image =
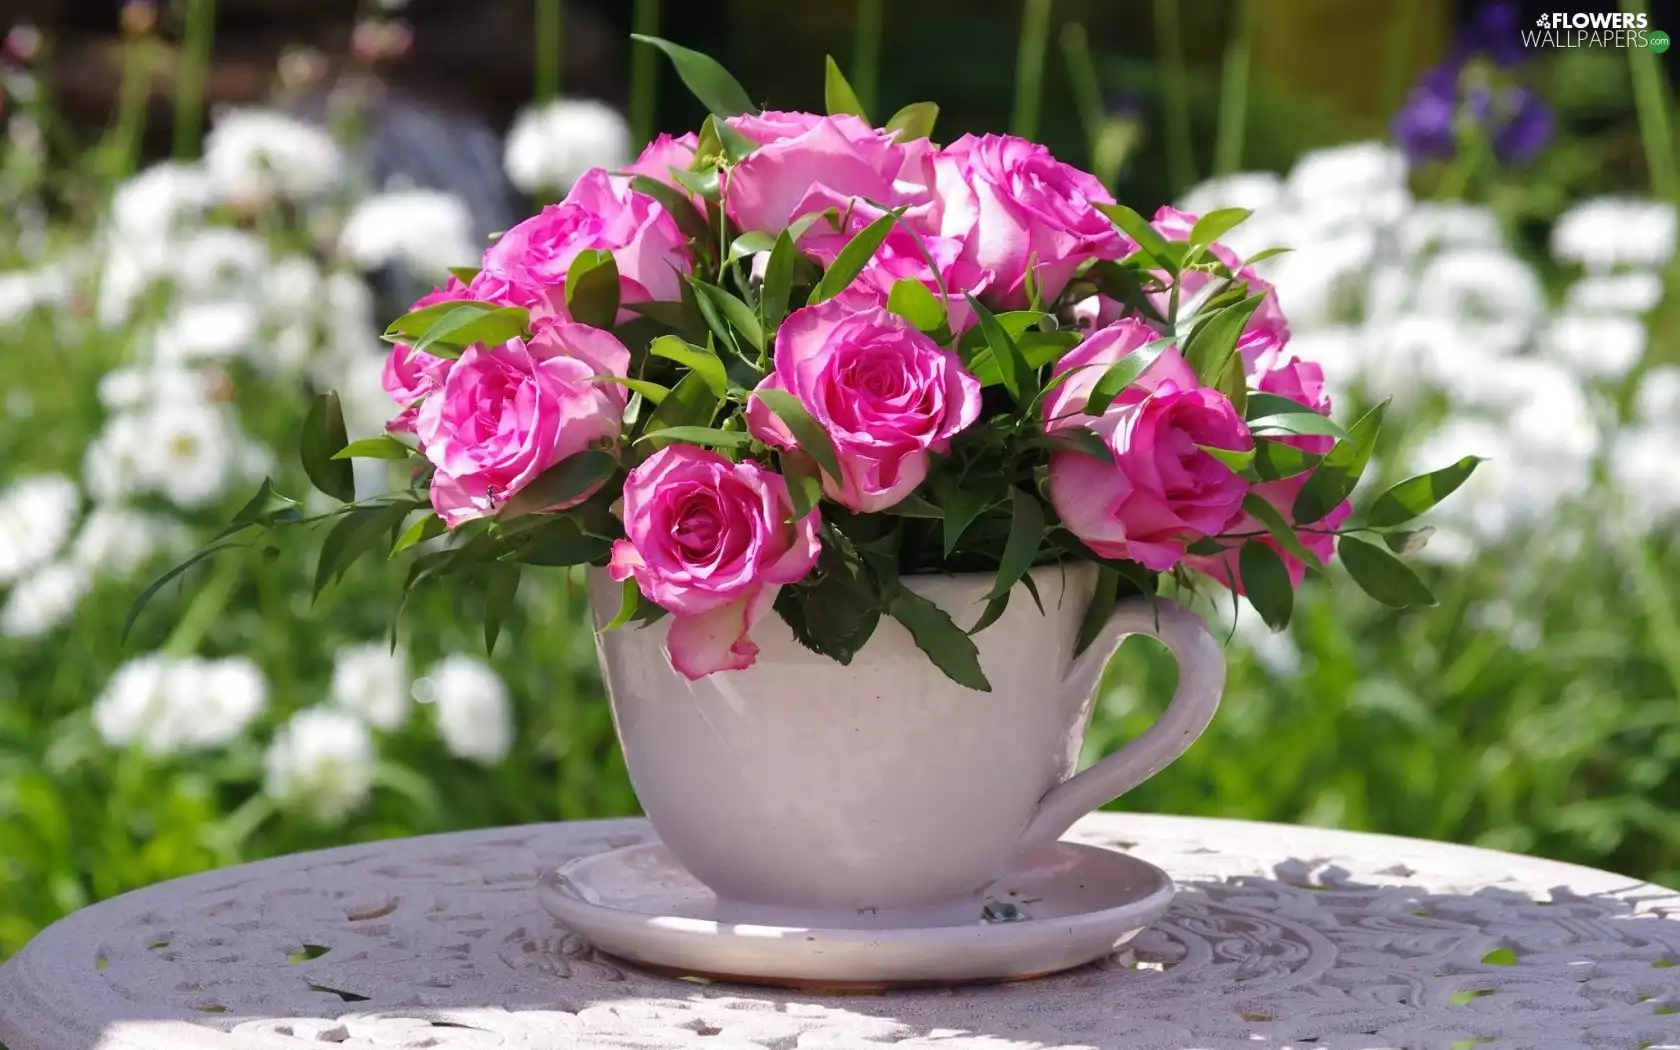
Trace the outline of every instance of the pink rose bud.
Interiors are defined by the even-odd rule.
[[[1266,294],[1238,340],[1238,349],[1242,352],[1246,369],[1251,376],[1259,359],[1264,355],[1277,353],[1286,345],[1290,332],[1273,286],[1250,268],[1242,266],[1241,258],[1225,245],[1217,242],[1210,246],[1209,254],[1230,269],[1246,284],[1249,295]],[[1216,293],[1224,284],[1224,278],[1207,271],[1183,271],[1178,278],[1181,319],[1186,308],[1194,309],[1200,299]],[[1163,205],[1155,214],[1152,226],[1168,240],[1187,241],[1199,216]],[[1171,292],[1163,291],[1150,296],[1151,305],[1165,317]]]
[[[729,126],[760,145],[728,172],[724,195],[728,213],[742,229],[778,233],[801,215],[836,208],[841,215],[856,204],[870,201],[889,206],[907,203],[926,203],[928,193],[916,160],[920,152],[896,141],[896,133],[877,130],[855,116],[843,114],[831,116],[771,111],[728,118]],[[898,181],[909,161],[911,182]]]
[[[1044,146],[1010,136],[965,136],[929,157],[937,199],[939,234],[965,241],[964,259],[996,275],[988,293],[997,305],[1011,310],[1028,305],[1027,272],[1031,264],[1046,303],[1060,293],[1081,263],[1091,258],[1120,258],[1131,245],[1092,204],[1114,202],[1112,197],[1093,176],[1056,160]]]
[[[440,387],[423,401],[414,424],[424,454],[436,468],[431,487],[432,506],[451,528],[473,519],[493,515],[510,498],[555,464],[593,446],[618,445],[626,396],[620,385],[592,380],[597,375],[626,375],[630,352],[613,335],[579,324],[563,322],[543,327],[529,340],[512,339],[500,346],[470,345],[449,370]],[[582,502],[593,490],[570,502]]]
[[[630,472],[625,484],[621,511],[627,537],[613,546],[609,572],[618,581],[633,578],[642,594],[674,615],[666,643],[673,668],[692,680],[721,670],[737,670],[752,666],[758,651],[748,633],[771,609],[781,586],[800,580],[811,571],[822,549],[816,533],[821,520],[815,510],[792,523],[792,502],[784,478],[753,462],[734,463],[712,450],[675,443],[659,451]]]
[[[403,411],[386,426],[391,431],[412,434],[419,401],[440,387],[453,361],[425,352],[415,352],[409,344],[394,344],[381,375],[382,388]],[[415,301],[409,308],[409,313],[440,302],[472,299],[469,289],[456,278],[451,277],[447,283]]]
[[[628,179],[615,179],[598,167],[582,175],[563,201],[512,227],[484,253],[482,270],[471,286],[475,297],[525,307],[537,318],[569,318],[565,305],[565,276],[580,252],[590,249],[611,251],[619,274],[621,304],[681,299],[681,277],[691,271],[686,239],[669,213],[653,198],[628,188]],[[621,322],[635,316],[628,311],[620,311]]]
[[[1222,532],[1240,513],[1249,482],[1199,446],[1242,451],[1252,449],[1254,442],[1240,415],[1226,397],[1209,388],[1185,387],[1166,379],[1143,399],[1113,407],[1091,425],[1111,451],[1114,463],[1080,452],[1055,452],[1050,461],[1050,497],[1065,526],[1102,557],[1135,560],[1154,572],[1167,570],[1183,559],[1189,542]]]
[[[824,492],[847,508],[866,513],[890,508],[908,496],[927,476],[933,452],[945,453],[953,436],[977,420],[982,388],[957,357],[901,318],[877,306],[860,309],[836,299],[796,311],[785,320],[777,334],[774,371],[759,386],[793,393],[832,441],[843,477],[842,485],[824,474]],[[753,397],[748,404],[748,429],[759,439],[784,449],[798,446],[792,434],[761,399]]]
[[[632,175],[643,175],[688,193],[671,177],[671,169],[686,170],[694,160],[699,138],[691,132],[675,138],[667,133],[661,133],[646,147],[632,164],[626,166],[623,170]]]
[[[1302,545],[1322,561],[1329,561],[1335,550],[1334,530],[1352,514],[1351,503],[1344,501],[1324,518],[1296,534]],[[1239,562],[1241,541],[1232,540],[1229,548],[1217,556],[1188,556],[1185,563],[1241,594],[1246,593],[1240,578]],[[1275,550],[1282,557],[1292,588],[1300,588],[1305,576],[1306,564],[1283,549],[1266,533],[1264,524],[1245,512],[1224,530],[1236,534],[1247,534]],[[1292,510],[1295,499],[1311,474],[1302,475],[1254,485],[1250,491],[1264,499],[1275,508],[1286,522],[1295,525]]]
[[[1061,357],[1052,372],[1052,377],[1073,372],[1045,397],[1043,408],[1046,432],[1052,432],[1067,427],[1093,424],[1095,419],[1084,414],[1083,409],[1091,393],[1108,369],[1138,349],[1157,340],[1161,336],[1147,324],[1134,318],[1122,318],[1091,334]],[[1165,381],[1172,381],[1182,388],[1198,385],[1195,376],[1176,347],[1169,347],[1129,386],[1121,392],[1112,405],[1121,407],[1140,401]]]

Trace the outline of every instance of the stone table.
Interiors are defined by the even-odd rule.
[[[1456,846],[1361,834],[1226,821],[1104,814],[1085,819],[1070,836],[1131,851],[1171,872],[1181,887],[1168,916],[1122,951],[1095,965],[1032,983],[956,990],[831,997],[657,978],[600,956],[540,910],[532,886],[540,872],[569,858],[641,840],[650,833],[640,820],[540,825],[369,844],[272,860],[161,884],[84,909],[48,929],[0,970],[0,1041],[12,1050],[301,1050],[305,1047],[764,1050],[911,1047],[959,1050],[1081,1047],[1180,1050],[1188,1048],[1500,1048],[1680,1047],[1680,893],[1590,869]]]

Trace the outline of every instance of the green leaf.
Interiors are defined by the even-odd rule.
[[[782,588],[774,606],[801,644],[844,665],[849,664],[858,651],[867,643],[879,621],[881,604],[875,592],[854,566],[845,564],[831,556],[824,556],[815,575],[799,585]]]
[[[1259,522],[1281,549],[1309,566],[1322,571],[1323,564],[1319,557],[1304,546],[1291,526],[1269,502],[1251,491],[1243,500],[1242,509]]]
[[[808,305],[814,305],[828,300],[845,290],[871,259],[898,220],[899,211],[889,211],[875,220],[851,238],[840,250],[810,297]]]
[[[427,330],[446,314],[462,306],[464,302],[477,302],[470,300],[448,300],[428,305],[400,316],[391,322],[383,334],[382,339],[393,342],[410,342],[425,334]],[[477,303],[486,310],[496,309],[497,304],[488,303]]]
[[[1174,343],[1171,338],[1160,338],[1134,349],[1107,368],[1092,389],[1086,400],[1084,413],[1100,417],[1120,394],[1138,380]]]
[[[1116,570],[1106,565],[1099,565],[1095,590],[1083,616],[1076,639],[1075,656],[1082,654],[1094,642],[1108,622],[1117,604],[1120,576]]]
[[[1046,331],[1031,328],[1013,337],[1017,348],[1030,369],[1036,370],[1059,359],[1081,340],[1080,332],[1068,330]],[[974,353],[965,365],[983,387],[1000,385],[1003,381],[1001,369],[990,347],[986,346]],[[1058,385],[1062,381],[1053,377],[1053,381]],[[980,332],[976,326],[968,331]]]
[[[885,125],[886,130],[900,132],[898,142],[908,142],[925,138],[931,138],[939,113],[939,106],[932,102],[920,102],[907,105],[896,112]]]
[[[504,555],[498,560],[545,567],[567,567],[592,563],[604,558],[610,553],[613,541],[602,537],[582,533],[573,521],[560,518],[556,523],[568,527],[551,530],[541,530]]]
[[[1289,398],[1274,394],[1256,391],[1250,393],[1245,418],[1252,420],[1271,415],[1290,414],[1310,410],[1309,406]]]
[[[1518,958],[1510,948],[1502,947],[1493,950],[1484,955],[1481,960],[1483,964],[1503,966],[1511,966],[1517,964]]]
[[[740,234],[730,242],[728,255],[731,262],[773,250],[776,239],[769,234],[758,230],[750,230]]]
[[[621,596],[619,608],[614,618],[601,629],[602,633],[613,631],[623,626],[636,617],[642,598],[638,585],[633,577],[628,577],[621,583]]]
[[[358,506],[344,515],[322,541],[317,562],[313,586],[312,599],[317,597],[331,583],[341,578],[355,561],[369,551],[405,519],[413,509],[411,503]]]
[[[567,457],[545,471],[509,498],[497,513],[497,517],[503,520],[524,515],[542,513],[556,506],[574,503],[596,489],[618,470],[618,460],[610,453],[596,449],[589,449]]]
[[[399,460],[416,455],[416,449],[388,435],[383,435],[354,441],[333,455],[334,460],[359,458],[366,459]]]
[[[1349,574],[1366,593],[1381,603],[1394,607],[1404,607],[1417,605],[1430,606],[1436,604],[1435,598],[1421,578],[1406,564],[1384,549],[1357,537],[1344,535],[1338,540],[1338,553]]]
[[[624,386],[628,389],[642,395],[646,400],[656,405],[660,404],[670,392],[668,388],[650,381],[610,375],[597,375],[589,378],[596,382],[609,382]],[[662,338],[676,338],[667,336]]]
[[[1110,463],[1114,462],[1114,455],[1112,449],[1102,437],[1089,427],[1064,425],[1057,428],[1055,432],[1043,436],[1038,442],[1045,446],[1057,450],[1080,453]]]
[[[1476,456],[1466,456],[1452,465],[1399,482],[1377,497],[1371,507],[1366,519],[1370,525],[1381,528],[1402,524],[1426,512],[1455,491],[1468,479],[1484,458]]]
[[[273,491],[272,479],[265,477],[256,494],[234,514],[229,524],[212,539],[212,544],[253,525],[269,528],[277,525],[294,524],[301,520],[298,502]]]
[[[352,465],[348,460],[334,460],[334,455],[348,444],[341,403],[335,391],[326,391],[313,400],[300,435],[300,456],[306,475],[318,490],[342,502],[352,502],[355,497]]]
[[[686,171],[673,168],[670,172],[673,179],[686,189],[705,200],[715,203],[720,200],[720,181],[719,170],[714,167],[699,171]]]
[[[755,350],[764,350],[765,334],[757,316],[747,304],[721,287],[695,281],[693,286],[703,301],[708,301],[727,323],[751,344]]]
[[[1381,533],[1383,541],[1395,554],[1403,557],[1413,555],[1423,550],[1429,539],[1437,530],[1432,526],[1426,526],[1417,530]]]
[[[849,114],[859,117],[868,122],[869,118],[851,86],[842,73],[832,56],[826,56],[825,101],[826,110],[829,115]]]
[[[517,564],[498,562],[490,567],[485,596],[484,635],[487,656],[493,654],[503,624],[514,603],[521,575],[521,569]]]
[[[783,450],[779,457],[782,474],[787,484],[792,505],[791,521],[800,521],[818,504],[823,495],[822,483],[815,461],[803,453],[792,450]]]
[[[939,507],[912,492],[892,506],[882,509],[880,513],[903,517],[917,518],[929,520],[942,520],[945,514]]]
[[[1012,486],[1010,491],[1011,507],[1011,525],[1000,560],[999,568],[993,586],[986,596],[988,600],[1004,597],[1017,581],[1021,579],[1033,565],[1043,536],[1046,520],[1042,505],[1037,498],[1019,487]]]
[[[567,310],[573,321],[610,332],[619,311],[620,293],[619,277],[615,259],[609,251],[585,249],[578,254],[568,269],[565,281],[565,295]]]
[[[1196,328],[1184,347],[1185,362],[1205,384],[1212,385],[1222,374],[1236,352],[1241,334],[1265,295],[1255,295],[1220,310]]]
[[[701,378],[716,397],[720,399],[727,395],[729,384],[724,364],[716,354],[708,350],[693,346],[674,336],[660,336],[649,345],[649,354],[671,360],[683,365]]]
[[[1102,294],[1136,312],[1155,324],[1164,324],[1164,319],[1149,299],[1149,293],[1144,290],[1139,272],[1131,268],[1109,260],[1098,260],[1087,273],[1086,277],[1094,282]]]
[[[690,198],[669,183],[644,175],[636,175],[630,179],[630,188],[653,198],[673,217],[684,236],[691,240],[707,241],[712,233],[704,216],[695,206]]]
[[[706,121],[711,128],[725,157],[732,163],[738,163],[757,149],[758,143],[739,132],[714,116],[709,116]]]
[[[944,517],[943,540],[944,557],[949,558],[954,551],[964,531],[987,506],[988,501],[975,490],[960,488],[949,475],[942,474],[935,478],[934,489]]]
[[[1240,473],[1248,468],[1254,460],[1256,454],[1254,450],[1228,450],[1206,445],[1196,445],[1200,450],[1220,461],[1235,473]]]
[[[760,293],[760,307],[764,331],[773,333],[780,325],[786,314],[797,255],[795,240],[788,230],[783,230],[778,236],[767,263]]]
[[[448,272],[463,284],[468,286],[479,274],[482,268],[469,266],[467,267],[456,266],[447,268]]]
[[[932,602],[902,586],[889,604],[888,613],[908,630],[915,643],[948,678],[968,688],[989,693],[992,689],[979,664],[978,651],[972,639],[954,623],[949,615]]]
[[[1147,220],[1126,205],[1098,203],[1094,207],[1106,216],[1123,232],[1136,242],[1148,258],[1167,272],[1176,276],[1180,267],[1180,249],[1173,247]]]
[[[888,297],[887,310],[907,320],[922,332],[936,332],[947,325],[947,311],[935,294],[919,281],[907,278],[895,282]]]
[[[389,557],[393,557],[410,548],[441,535],[447,531],[447,524],[435,514],[425,514],[406,529],[393,544]]]
[[[1261,261],[1283,254],[1290,252],[1294,249],[1287,247],[1272,247],[1261,251],[1250,257],[1244,263],[1245,266],[1251,266]]]
[[[1324,458],[1278,441],[1257,438],[1253,465],[1255,472],[1261,480],[1276,480],[1300,475],[1319,465]]]
[[[659,48],[670,58],[680,78],[690,91],[709,111],[720,119],[745,113],[756,113],[757,109],[736,79],[718,62],[705,54],[682,47],[657,37],[632,33],[633,40]]]
[[[676,384],[663,402],[656,407],[644,426],[642,438],[647,439],[670,427],[679,426],[709,426],[721,399],[714,393],[705,379],[696,372],[691,371]],[[650,446],[656,450],[667,443],[659,439]]]
[[[1385,400],[1366,413],[1348,429],[1347,436],[1335,444],[1298,493],[1292,509],[1292,517],[1298,524],[1312,524],[1322,519],[1348,498],[1356,487],[1370,459],[1389,402]]]
[[[1197,220],[1190,233],[1189,248],[1185,257],[1187,263],[1193,262],[1202,250],[1216,242],[1219,238],[1244,221],[1252,214],[1250,210],[1241,208],[1223,208],[1206,213]]]
[[[198,551],[154,580],[139,594],[131,605],[125,617],[120,634],[121,639],[125,641],[144,606],[168,583],[198,563],[224,550],[238,548],[247,548],[253,545],[247,542],[227,541],[212,544]]]
[[[1251,433],[1274,432],[1300,436],[1325,436],[1341,438],[1347,436],[1346,430],[1329,418],[1307,409],[1302,409],[1295,412],[1262,417],[1248,422]]]
[[[800,449],[812,457],[821,469],[838,485],[844,485],[845,481],[836,452],[826,431],[812,418],[802,402],[788,391],[776,389],[760,389],[754,393],[782,422],[792,434]]]
[[[1292,614],[1294,594],[1288,572],[1278,552],[1270,546],[1258,540],[1248,540],[1239,553],[1238,566],[1243,589],[1248,600],[1271,630],[1280,631],[1286,627]]]
[[[1038,395],[1037,375],[1022,356],[1017,345],[995,316],[972,296],[964,293],[975,315],[980,329],[998,365],[1004,387],[1018,405],[1029,405]]]
[[[458,357],[462,348],[477,343],[495,346],[528,333],[529,314],[523,307],[508,307],[477,303],[459,303],[440,318],[412,345],[413,352],[425,352],[444,357]]]
[[[672,441],[707,447],[737,449],[746,448],[756,440],[750,434],[740,431],[728,431],[709,427],[689,426],[675,426],[644,435],[637,441],[644,441],[657,437],[663,441]]]

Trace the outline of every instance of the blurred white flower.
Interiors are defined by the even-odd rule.
[[[1641,359],[1646,349],[1647,333],[1645,324],[1636,317],[1563,313],[1554,317],[1543,337],[1542,346],[1550,356],[1570,366],[1583,376],[1605,379],[1618,379],[1626,375]]]
[[[610,106],[593,99],[563,99],[525,109],[517,116],[508,133],[504,153],[504,168],[515,186],[528,193],[568,190],[577,179],[591,168],[600,167],[611,170],[623,167],[632,159],[629,129],[622,116]]]
[[[71,291],[71,284],[66,273],[57,267],[48,269],[17,271],[0,274],[0,328],[15,324],[40,307],[60,305],[67,300]]]
[[[232,299],[217,301],[179,304],[164,320],[154,336],[153,355],[158,362],[165,364],[224,359],[255,352],[260,320],[256,307],[248,301]]]
[[[207,227],[193,232],[170,249],[170,273],[183,293],[196,298],[253,299],[260,293],[268,277],[269,251],[266,243],[251,233],[224,227]]]
[[[411,705],[411,699],[406,657],[400,649],[393,653],[388,645],[376,642],[342,646],[334,656],[331,696],[338,707],[355,715],[375,728],[388,731],[397,729],[406,721]]]
[[[239,202],[258,201],[274,195],[298,201],[321,197],[341,185],[348,165],[339,147],[323,129],[276,110],[260,108],[238,108],[219,114],[204,141],[204,164],[214,188],[222,199]]]
[[[1636,391],[1634,405],[1636,418],[1649,423],[1667,422],[1672,423],[1680,419],[1680,365],[1666,365],[1652,368],[1641,377]]]
[[[111,748],[135,746],[153,755],[168,755],[221,748],[241,734],[267,707],[268,685],[260,669],[246,657],[174,659],[158,652],[128,661],[118,669],[93,705],[93,723],[102,740]]]
[[[275,260],[263,277],[261,291],[265,312],[269,318],[279,323],[295,322],[303,315],[313,314],[318,308],[323,291],[323,279],[319,268],[311,258],[298,254],[290,254]]]
[[[1453,247],[1465,247],[1497,249],[1503,246],[1504,238],[1496,216],[1487,208],[1460,202],[1424,202],[1416,202],[1399,220],[1394,231],[1398,247],[1407,257],[1416,258],[1434,250]]]
[[[199,372],[175,365],[142,367],[130,366],[114,369],[101,377],[98,387],[100,400],[107,410],[114,411],[137,408],[147,404],[185,400],[203,400],[207,395],[206,378]]]
[[[435,705],[439,732],[451,754],[483,763],[492,763],[504,757],[513,744],[512,710],[506,686],[498,674],[485,662],[464,654],[452,654],[433,666],[425,677],[415,683],[414,696],[422,702]]]
[[[195,509],[210,504],[223,495],[231,484],[265,470],[268,453],[244,436],[229,408],[201,398],[183,398],[145,402],[141,407],[112,415],[84,453],[83,478],[93,496],[104,502],[143,492],[159,492],[182,508]]]
[[[451,194],[424,188],[383,192],[360,201],[348,215],[339,237],[339,251],[363,270],[374,270],[390,265],[403,265],[411,274],[431,276],[451,267],[474,264],[483,251],[472,236],[472,218],[462,200]]]
[[[1378,257],[1378,243],[1375,234],[1368,230],[1353,230],[1320,240],[1274,259],[1271,278],[1275,286],[1279,304],[1293,327],[1309,328],[1348,322],[1362,315],[1365,274]]]
[[[1618,266],[1660,268],[1668,263],[1675,253],[1677,220],[1674,206],[1668,203],[1630,198],[1600,197],[1578,203],[1560,217],[1552,230],[1551,247],[1553,256],[1562,261],[1580,263],[1590,272],[1603,272]]]
[[[1185,194],[1179,205],[1182,210],[1199,215],[1222,208],[1242,208],[1257,212],[1278,206],[1283,198],[1283,185],[1278,176],[1269,172],[1252,172],[1216,177],[1201,183]]]
[[[182,547],[187,537],[185,529],[178,523],[162,516],[121,506],[97,506],[87,515],[71,546],[70,559],[73,564],[94,576],[105,575],[121,578],[131,575],[157,553]]]
[[[1377,142],[1362,141],[1302,154],[1284,183],[1294,208],[1295,232],[1291,242],[1300,251],[1307,251],[1310,241],[1327,233],[1389,225],[1399,219],[1413,203],[1406,182],[1406,160],[1401,152]]]
[[[185,221],[198,219],[213,204],[213,187],[209,177],[199,165],[174,162],[165,162],[150,166],[119,184],[113,191],[109,202],[111,222],[117,235],[126,240],[167,240]]]
[[[16,582],[12,587],[0,612],[0,636],[15,638],[37,638],[57,628],[70,619],[80,601],[90,588],[91,581],[87,573],[77,566],[64,562],[56,562],[37,569]]]
[[[31,474],[17,479],[0,492],[0,585],[7,583],[51,559],[67,539],[75,523],[80,506],[80,497],[75,482],[64,474]]]
[[[1417,304],[1425,310],[1476,321],[1503,321],[1532,322],[1546,314],[1546,301],[1538,277],[1530,266],[1502,248],[1463,248],[1440,254],[1426,264],[1416,282],[1421,294]]]
[[[1635,271],[1615,274],[1588,275],[1573,283],[1566,292],[1566,307],[1577,311],[1636,315],[1645,313],[1656,306],[1663,296],[1663,278],[1658,272]]]
[[[339,821],[364,802],[372,788],[377,752],[368,727],[350,713],[316,706],[299,712],[277,731],[265,754],[265,791],[281,803],[307,810],[324,821]]]
[[[1676,456],[1675,449],[1680,446],[1680,420],[1671,419],[1668,423],[1643,426],[1625,430],[1616,437],[1609,456],[1608,467],[1614,483],[1623,496],[1623,513],[1634,523],[1646,529],[1680,515],[1680,457]]]

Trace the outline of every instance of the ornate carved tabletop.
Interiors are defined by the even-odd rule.
[[[658,978],[601,957],[539,908],[532,887],[540,872],[569,858],[641,840],[651,833],[640,820],[541,825],[376,843],[271,860],[158,885],[84,909],[51,927],[0,969],[0,1043],[13,1050],[300,1050],[304,1047],[765,1050],[936,1046],[945,1050],[1084,1047],[1156,1050],[1274,1047],[1377,1048],[1680,1047],[1680,893],[1589,869],[1451,845],[1307,828],[1139,815],[1096,814],[1069,836],[1128,850],[1168,870],[1181,886],[1167,918],[1104,963],[1033,983],[954,990],[832,997]]]

